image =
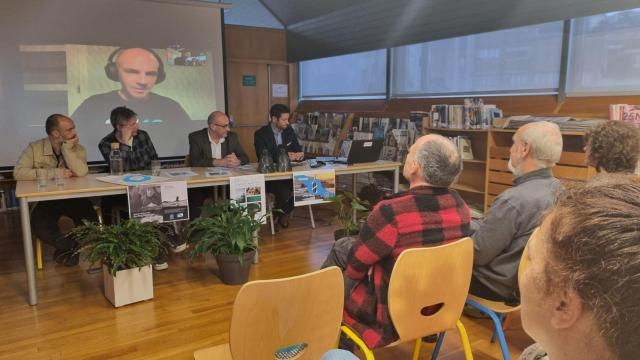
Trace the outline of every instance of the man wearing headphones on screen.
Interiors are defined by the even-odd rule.
[[[86,99],[76,110],[72,116],[85,129],[90,128],[84,134],[88,144],[97,144],[100,139],[99,135],[111,127],[108,115],[111,109],[121,106],[125,106],[136,109],[141,123],[151,125],[168,123],[175,124],[190,120],[188,115],[179,103],[169,98],[152,92],[153,87],[165,80],[166,75],[162,58],[151,49],[147,48],[132,47],[130,48],[119,48],[112,52],[109,57],[104,69],[107,78],[120,83],[120,89],[101,94],[94,95]]]

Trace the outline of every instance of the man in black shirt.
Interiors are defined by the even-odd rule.
[[[95,143],[99,141],[99,136],[110,127],[110,120],[105,116],[110,110],[120,106],[125,106],[135,109],[142,124],[148,126],[148,130],[155,138],[170,138],[172,134],[179,133],[190,119],[188,115],[179,103],[167,97],[152,92],[153,87],[163,81],[166,76],[162,59],[153,50],[146,48],[118,48],[111,54],[105,67],[105,74],[109,79],[120,83],[121,89],[101,94],[94,95],[86,99],[75,111],[72,116],[79,124],[83,132],[83,137],[87,143]],[[91,152],[88,157],[93,157]]]

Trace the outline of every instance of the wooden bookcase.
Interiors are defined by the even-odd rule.
[[[474,160],[463,160],[463,170],[459,177],[457,182],[451,185],[451,188],[457,190],[466,202],[481,210],[485,208],[485,188],[487,149],[488,134],[490,130],[482,129],[462,129],[440,128],[427,128],[424,133],[434,133],[447,137],[466,136],[471,140],[471,144]]]
[[[501,193],[512,186],[513,175],[509,172],[508,167],[509,154],[512,143],[512,138],[516,130],[506,129],[492,129],[488,132],[487,143],[486,174],[484,209],[485,213],[496,197]],[[583,148],[583,132],[563,132],[563,152],[560,160],[552,170],[554,175],[562,181],[585,181],[596,174],[595,168],[586,166],[586,155]]]
[[[305,157],[328,156],[337,156],[341,148],[342,143],[344,139],[346,139],[353,122],[354,117],[354,113],[345,113],[345,118],[332,150],[329,154],[324,154],[316,152],[305,151]],[[304,139],[300,139],[298,136],[298,140],[305,150],[303,143],[317,143],[319,147],[323,144],[327,144],[329,142],[323,141]],[[292,112],[290,119],[290,123],[297,121],[299,115],[306,116],[307,112]]]

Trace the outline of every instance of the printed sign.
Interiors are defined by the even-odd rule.
[[[315,170],[296,172],[293,173],[294,206],[300,206],[326,202],[328,198],[335,197],[336,190],[335,181],[335,171],[332,169],[324,169],[320,170]]]

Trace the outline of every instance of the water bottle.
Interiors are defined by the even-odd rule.
[[[263,149],[260,158],[258,166],[258,172],[263,173],[270,173],[275,171],[275,168],[273,160],[270,155],[268,149]]]
[[[109,167],[110,165],[110,175],[123,175],[123,160],[121,156],[120,147],[119,143],[111,143],[111,150],[109,158],[110,160]]]
[[[287,152],[284,146],[280,145],[282,146],[279,146],[278,151],[277,168],[278,172],[288,172],[292,170],[291,163]]]

